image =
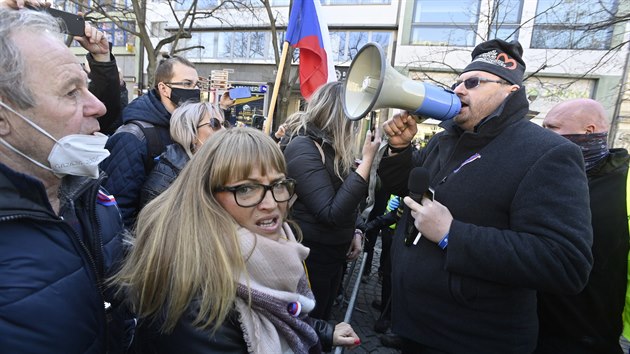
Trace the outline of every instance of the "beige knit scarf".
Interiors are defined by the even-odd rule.
[[[254,233],[244,228],[239,228],[238,235],[241,249],[246,262],[247,273],[240,276],[235,305],[249,353],[312,353],[320,351],[316,332],[308,324],[306,314],[312,310],[315,304],[313,295],[308,285],[303,263],[310,250],[297,242],[289,226],[285,222],[283,226],[284,236],[277,241]],[[297,315],[291,313],[288,308],[292,303],[301,305],[301,312]],[[251,306],[248,305],[251,298]]]

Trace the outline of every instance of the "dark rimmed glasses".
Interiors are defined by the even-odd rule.
[[[219,119],[212,117],[208,122],[198,125],[197,128],[198,129],[204,126],[208,125],[215,131],[219,130],[222,127],[226,128],[226,129],[231,127],[231,124],[226,120],[220,121]]]
[[[451,87],[452,90],[455,90],[460,84],[464,83],[465,88],[469,90],[477,87],[483,82],[490,82],[502,84],[507,84],[507,82],[503,80],[496,80],[478,77],[473,77],[463,80],[459,80],[454,83]]]
[[[184,81],[180,82],[162,82],[169,87],[172,87],[169,85],[175,85],[180,86],[186,89],[193,89],[197,88],[199,89],[201,88],[201,84],[198,80],[198,82],[187,81]]]
[[[271,191],[273,199],[278,203],[288,201],[294,196],[295,192],[296,181],[292,179],[288,178],[276,182],[270,185],[255,183],[248,183],[235,186],[220,186],[215,188],[213,192],[231,192],[234,196],[236,204],[242,207],[253,207],[261,203],[265,196],[267,191]]]

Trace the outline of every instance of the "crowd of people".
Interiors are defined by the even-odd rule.
[[[477,45],[451,89],[461,102],[460,113],[439,125],[444,129],[419,150],[412,143],[417,131],[416,117],[402,111],[360,137],[360,123],[347,119],[343,107],[343,82],[326,83],[314,92],[304,111],[293,113],[271,136],[251,127],[231,127],[224,110],[235,101],[224,95],[219,104],[200,102],[199,78],[194,64],[181,57],[167,57],[158,65],[152,90],[126,104],[115,60],[105,34],[86,22],[84,36],[74,38],[88,52],[89,76],[66,46],[62,29],[48,13],[26,8],[23,0],[0,1],[0,199],[0,352],[13,353],[322,353],[338,346],[353,350],[362,342],[350,323],[330,321],[347,265],[380,235],[383,248],[379,269],[382,279],[378,333],[390,329],[404,354],[477,353],[566,353],[621,354],[620,337],[630,329],[630,292],[626,293],[629,249],[628,151],[608,147],[609,122],[603,106],[592,98],[563,101],[548,112],[541,127],[528,121],[529,103],[525,93],[523,49],[518,42],[493,39]],[[375,168],[378,172],[377,204],[366,221],[360,216]],[[432,197],[409,198],[417,170],[427,176]],[[29,0],[30,8],[47,5]]]

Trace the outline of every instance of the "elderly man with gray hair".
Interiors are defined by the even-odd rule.
[[[97,165],[110,154],[104,147],[107,138],[97,133],[99,129],[97,118],[105,114],[105,106],[88,90],[87,77],[72,52],[65,46],[59,26],[54,18],[44,12],[20,9],[16,2],[0,3],[0,191],[0,348],[3,353],[115,353],[123,351],[123,310],[105,284],[105,279],[112,275],[122,255],[122,221],[114,198],[100,187],[103,177]]]

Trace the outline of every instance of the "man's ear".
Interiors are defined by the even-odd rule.
[[[4,136],[8,135],[11,131],[11,125],[8,119],[7,118],[7,112],[4,108],[3,110],[0,106],[0,136]]]
[[[595,132],[595,128],[596,128],[594,124],[588,124],[585,128],[586,130],[586,134],[591,134]]]
[[[167,92],[168,86],[162,82],[159,82],[157,86],[160,96],[161,97],[169,97],[170,95],[171,94],[167,95]]]
[[[7,115],[11,114],[7,109],[2,106],[0,106],[0,136],[4,136],[8,135],[11,131],[11,125],[9,120]],[[4,101],[0,96],[0,100]]]
[[[515,84],[513,85],[511,85],[510,92],[514,92],[520,89],[520,86]]]

